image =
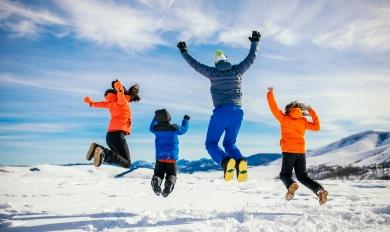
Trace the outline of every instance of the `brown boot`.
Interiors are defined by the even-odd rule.
[[[299,188],[299,185],[296,183],[292,183],[289,187],[285,197],[286,201],[287,199],[288,201],[293,199],[295,191]]]
[[[322,189],[318,191],[317,196],[318,196],[320,205],[324,205],[327,201],[328,192],[323,189]]]

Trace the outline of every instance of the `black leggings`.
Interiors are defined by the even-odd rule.
[[[167,180],[170,179],[176,179],[172,177],[174,176],[175,178],[177,175],[176,163],[169,163],[161,162],[157,160],[155,166],[154,172],[154,176],[158,176],[161,180],[164,179],[164,175]]]
[[[324,189],[323,188],[320,184],[309,177],[307,173],[306,166],[306,155],[304,154],[288,153],[283,152],[283,157],[282,168],[280,174],[280,178],[286,187],[289,188],[290,185],[295,182],[292,178],[292,172],[293,168],[294,168],[297,179],[304,185],[310,189],[315,193],[317,193],[320,189]]]
[[[129,168],[131,164],[130,154],[129,151],[127,143],[125,137],[125,133],[122,131],[115,131],[113,132],[108,132],[106,136],[106,142],[110,149],[104,148],[103,146],[104,154],[105,156],[104,161],[108,163],[113,163],[125,168]]]

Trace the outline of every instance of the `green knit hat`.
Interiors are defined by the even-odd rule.
[[[222,60],[225,60],[226,62],[227,59],[223,52],[222,51],[218,49],[215,54],[215,63],[217,63]]]

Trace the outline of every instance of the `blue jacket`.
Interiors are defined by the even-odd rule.
[[[175,130],[170,130],[164,131],[160,130],[156,131],[154,127],[159,123],[156,119],[153,119],[150,126],[150,131],[155,134],[156,160],[178,160],[179,148],[179,143],[178,136],[186,133],[188,129],[188,120],[183,119],[181,126],[177,126]]]
[[[236,65],[232,65],[227,61],[220,61],[214,65],[216,67],[210,67],[200,63],[191,56],[186,52],[182,53],[182,55],[189,65],[193,68],[198,72],[209,79],[211,83],[210,91],[211,93],[214,106],[215,107],[226,104],[232,104],[236,105],[241,106],[242,87],[241,84],[242,76],[248,69],[253,63],[256,57],[257,49],[258,42],[252,42],[250,50],[248,55],[243,61]]]

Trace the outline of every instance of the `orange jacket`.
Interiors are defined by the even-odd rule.
[[[313,122],[308,121],[303,115],[300,108],[293,108],[288,114],[284,114],[278,107],[273,94],[273,91],[268,91],[267,96],[268,103],[272,113],[279,122],[281,126],[281,137],[280,144],[282,152],[297,153],[305,153],[305,130],[311,130],[316,131],[320,130],[320,124],[319,119],[315,111],[312,108],[309,112]]]
[[[97,102],[91,102],[91,107],[100,108],[108,108],[110,112],[111,117],[108,130],[109,132],[118,131],[123,131],[127,134],[130,134],[131,130],[131,112],[129,103],[130,101],[130,96],[126,95],[122,92],[118,92],[117,94],[113,93],[108,93],[105,98],[105,101]]]

